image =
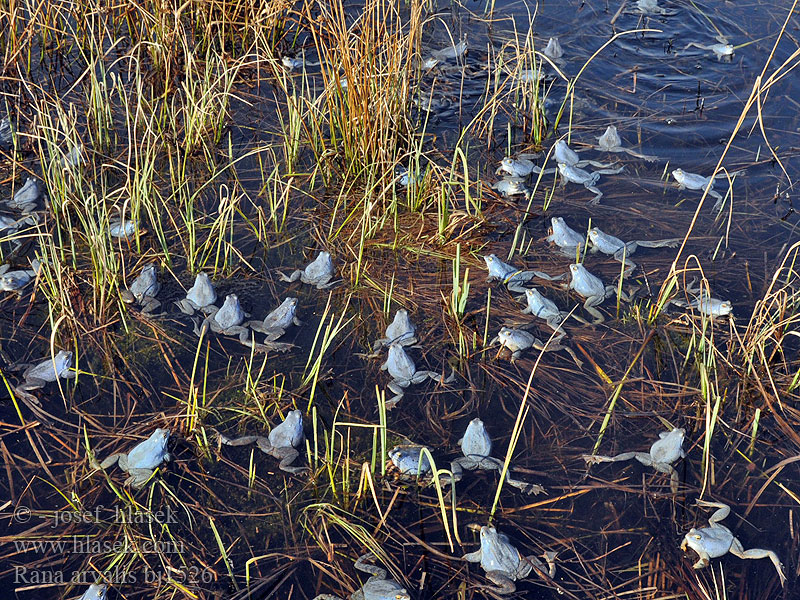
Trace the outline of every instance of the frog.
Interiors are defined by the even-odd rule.
[[[547,78],[544,72],[541,68],[536,68],[534,69],[523,69],[516,71],[511,71],[511,75],[513,76],[515,81],[519,84],[535,84],[543,81]]]
[[[571,166],[563,163],[558,163],[558,168],[561,175],[561,186],[564,187],[567,182],[581,184],[588,190],[595,194],[594,198],[589,203],[593,205],[597,205],[604,194],[596,186],[602,174],[617,174],[623,170],[624,166],[612,169],[600,169],[591,173],[575,166]]]
[[[129,288],[121,291],[121,297],[124,302],[128,304],[138,303],[141,308],[141,312],[146,315],[150,315],[162,305],[155,297],[161,289],[161,285],[158,279],[156,265],[151,264],[144,267],[137,278],[133,282]]]
[[[717,192],[713,190],[714,179],[727,176],[723,173],[708,177],[704,177],[698,174],[686,172],[679,168],[671,172],[672,176],[678,183],[678,189],[683,190],[685,189],[707,191],[707,194],[716,200],[713,210],[718,210],[722,207],[724,200],[723,196]],[[738,172],[730,174],[731,177],[735,176]]]
[[[285,55],[281,59],[281,63],[284,68],[289,71],[292,71],[296,69],[301,69],[305,64],[303,60]]]
[[[672,494],[678,494],[679,475],[671,464],[686,456],[682,446],[685,434],[685,430],[681,428],[673,428],[672,430],[659,433],[659,439],[652,444],[648,453],[638,452],[627,452],[612,457],[595,455],[583,455],[582,458],[590,465],[607,462],[617,462],[635,459],[645,466],[651,466],[659,472],[669,474]]]
[[[429,71],[435,68],[441,61],[438,59],[431,56],[431,57],[424,58],[420,64],[422,70]]]
[[[93,583],[89,587],[80,598],[79,600],[105,600],[106,598],[108,588],[106,584],[101,584]]]
[[[236,335],[249,337],[250,332],[248,328],[241,326],[249,315],[242,308],[236,294],[230,294],[226,297],[221,309],[214,306],[200,326],[195,322],[195,334],[199,337],[203,335],[209,328],[214,332],[232,336]]]
[[[24,382],[14,388],[14,393],[18,396],[39,405],[38,399],[28,392],[42,388],[48,383],[55,382],[58,378],[67,379],[72,379],[76,377],[76,372],[72,370],[73,351],[61,350],[56,355],[47,358],[38,363],[31,365],[14,365],[14,370],[25,368],[22,375]]]
[[[493,526],[482,526],[480,530],[480,550],[463,555],[463,559],[472,562],[479,562],[486,573],[486,577],[498,587],[490,589],[499,594],[506,595],[514,593],[516,589],[515,581],[526,578],[533,570],[551,580],[555,573],[556,568],[555,559],[558,553],[552,552],[544,552],[546,566],[534,555],[523,557],[505,534],[499,533]]]
[[[578,315],[568,313],[564,311],[560,311],[555,303],[541,294],[536,288],[526,289],[525,296],[518,298],[525,302],[527,306],[521,311],[525,314],[530,314],[534,316],[545,320],[550,328],[559,335],[553,340],[558,343],[566,334],[561,325],[566,317],[570,316],[582,323],[587,324],[587,322]]]
[[[243,310],[236,294],[231,294],[226,297],[222,307],[211,311],[201,324],[195,321],[194,326],[194,333],[199,337],[204,336],[208,329],[219,334],[238,337],[239,342],[243,345],[261,352],[272,350],[287,351],[292,345],[271,341],[268,336],[264,343],[256,343],[251,337],[251,329],[245,325],[245,319],[250,315]],[[278,330],[274,330],[273,334],[278,334]]]
[[[316,286],[317,289],[323,289],[331,287],[336,283],[330,281],[334,275],[334,269],[330,253],[322,251],[313,262],[308,265],[302,270],[296,270],[288,277],[279,271],[279,276],[282,281],[291,282],[299,280],[303,283]]]
[[[109,221],[109,235],[114,238],[128,240],[133,238],[138,232],[139,236],[145,232],[140,229],[138,222],[136,220],[128,218],[120,218]]]
[[[506,157],[501,160],[501,164],[497,169],[495,174],[499,175],[504,173],[513,178],[526,178],[532,173],[533,173],[536,166],[531,160],[523,158],[518,158]]]
[[[459,58],[467,52],[468,48],[468,44],[466,39],[464,39],[439,50],[432,51],[430,55],[433,59],[440,61]]]
[[[169,429],[157,428],[148,439],[138,444],[128,453],[120,453],[114,454],[105,459],[99,466],[105,470],[116,464],[129,475],[124,485],[130,485],[135,489],[141,489],[152,477],[155,471],[161,464],[170,460],[170,456],[166,449],[170,435]]]
[[[410,443],[397,445],[388,452],[389,458],[393,466],[403,479],[423,478],[430,476],[431,470],[431,466],[427,454],[422,451],[427,450],[429,454],[431,449],[426,446]]]
[[[411,185],[412,190],[424,181],[425,174],[416,170],[414,176],[410,173],[409,169],[401,165],[395,168],[395,180],[402,188],[407,188]]]
[[[363,584],[361,588],[349,596],[349,600],[411,600],[407,590],[393,579],[388,578],[388,572],[384,569],[375,565],[365,563],[375,559],[374,553],[367,553],[357,559],[354,568],[370,575],[369,579]],[[340,597],[330,594],[319,594],[313,600],[343,600]]]
[[[14,128],[9,118],[7,116],[0,119],[0,145],[1,145],[7,148],[12,148],[14,141]]]
[[[504,197],[509,197],[513,196],[524,195],[526,199],[529,199],[531,191],[530,189],[522,178],[506,177],[491,185],[491,188],[500,193]]]
[[[453,103],[448,97],[435,97],[431,95],[424,95],[420,94],[411,97],[411,103],[417,108],[428,113],[432,113],[435,118],[439,119],[451,116],[456,113],[453,107]],[[401,185],[406,188],[407,184],[403,185],[401,179]]]
[[[681,300],[672,300],[672,303],[678,306],[697,310],[702,315],[709,317],[725,317],[731,315],[733,309],[732,304],[729,300],[722,300],[711,297],[704,291],[697,296],[692,301],[688,302]]]
[[[490,347],[499,342],[501,348],[505,347],[512,353],[510,361],[514,362],[521,357],[523,351],[529,348],[533,348],[541,351],[555,351],[564,350],[572,357],[578,368],[581,368],[583,363],[577,357],[572,349],[567,346],[563,346],[558,342],[564,337],[562,336],[555,338],[548,343],[543,342],[530,333],[521,329],[507,327],[503,326],[498,333],[489,343]]]
[[[557,37],[550,37],[543,53],[545,56],[557,64],[562,64],[564,63],[563,59],[564,53],[563,49]]]
[[[259,436],[246,436],[234,439],[230,439],[224,436],[219,436],[220,442],[225,445],[237,446],[248,445],[254,442],[261,451],[279,460],[279,468],[287,473],[297,474],[307,471],[309,467],[301,466],[292,466],[299,456],[298,448],[302,447],[304,441],[302,411],[298,410],[293,410],[287,413],[283,422],[271,430],[267,437]]]
[[[591,324],[597,325],[604,322],[605,318],[595,307],[599,306],[605,299],[614,295],[618,290],[613,286],[605,286],[600,279],[591,273],[581,263],[575,263],[570,265],[570,271],[571,279],[567,289],[573,290],[585,299],[584,308],[594,319]],[[629,299],[626,293],[619,290],[621,300],[628,301]]]
[[[410,319],[406,309],[402,308],[397,310],[394,319],[387,327],[385,333],[385,337],[375,341],[373,345],[373,352],[377,352],[380,349],[393,343],[397,343],[403,346],[412,346],[417,343],[416,333],[416,329]]]
[[[42,198],[43,193],[42,188],[38,181],[34,178],[28,177],[22,187],[17,190],[11,199],[6,201],[6,205],[11,209],[20,210],[24,214],[29,214],[35,210],[37,206],[37,202]]]
[[[15,234],[24,226],[35,226],[39,221],[38,217],[36,213],[30,213],[17,219],[0,214],[0,234],[4,234],[3,241],[9,241],[12,245],[13,252],[21,247],[23,240],[21,237],[16,237]]]
[[[674,238],[650,241],[642,240],[637,240],[625,243],[620,239],[605,233],[596,227],[592,227],[589,231],[588,235],[592,246],[592,252],[600,252],[604,254],[613,256],[615,260],[627,265],[625,272],[623,276],[627,277],[636,269],[637,265],[628,258],[640,247],[653,248],[677,248],[680,244],[683,238]]]
[[[305,67],[309,67],[320,66],[320,62],[314,62],[305,60],[305,57],[298,58],[288,55],[284,55],[281,59],[282,66],[288,71],[292,71],[296,69],[301,69]]]
[[[730,316],[733,310],[732,303],[728,300],[721,300],[710,296],[707,284],[701,287],[698,283],[697,279],[693,279],[686,287],[685,292],[692,296],[692,300],[688,301],[680,299],[673,299],[668,302],[682,308],[689,308],[697,311],[702,315],[708,317],[723,317]]]
[[[773,564],[778,574],[781,585],[784,588],[786,581],[783,566],[776,553],[770,550],[756,548],[745,550],[740,542],[729,529],[719,522],[725,519],[730,513],[730,506],[724,503],[700,500],[696,500],[697,506],[717,509],[709,518],[709,526],[700,529],[692,528],[684,537],[681,544],[681,549],[685,552],[689,547],[698,554],[699,560],[693,565],[693,569],[700,569],[708,566],[710,559],[720,557],[729,552],[742,559],[756,559],[769,558]]]
[[[480,418],[474,418],[468,425],[463,437],[458,441],[462,451],[463,456],[452,461],[450,466],[454,481],[460,481],[464,470],[495,470],[502,474],[504,462],[491,456],[492,443],[484,424]],[[506,483],[529,494],[538,494],[544,492],[544,488],[540,485],[528,483],[511,477],[510,468],[506,472]]]
[[[601,169],[609,169],[614,167],[614,163],[604,163],[591,160],[583,159],[573,150],[571,149],[563,139],[559,139],[555,144],[553,150],[553,156],[557,164],[562,164],[574,167],[583,167],[589,165]]]
[[[19,298],[22,294],[21,290],[36,277],[40,269],[41,265],[37,258],[31,262],[31,269],[25,269],[9,270],[11,265],[7,263],[0,266],[0,291],[16,292]]]
[[[301,326],[302,322],[297,318],[296,313],[298,302],[297,297],[287,297],[281,304],[281,305],[267,315],[262,322],[257,320],[245,322],[244,326],[254,331],[262,333],[266,335],[265,342],[273,342],[285,334],[287,328],[291,325]],[[278,350],[283,350],[284,348],[273,344],[273,349]],[[292,344],[284,344],[286,350]]]
[[[598,143],[594,150],[603,151],[614,153],[619,153],[624,152],[636,158],[642,159],[651,162],[655,161],[658,157],[650,155],[645,155],[637,152],[629,148],[626,148],[621,145],[622,141],[618,134],[616,126],[610,124],[604,133],[598,139]]]
[[[554,277],[539,271],[525,271],[517,269],[503,262],[495,254],[491,254],[483,257],[488,270],[487,281],[499,280],[506,285],[509,290],[513,292],[524,293],[525,289],[522,284],[529,281],[535,277],[549,281],[553,281],[563,279],[563,275]]]
[[[718,62],[728,62],[732,61],[734,55],[735,47],[729,43],[727,39],[723,36],[718,36],[714,39],[719,43],[710,45],[705,45],[695,42],[691,42],[684,47],[684,51],[692,47],[713,52]]]
[[[635,8],[630,11],[625,11],[635,14],[650,16],[674,16],[678,14],[678,11],[665,9],[658,5],[658,0],[637,0]]]
[[[188,291],[185,298],[175,303],[183,314],[192,315],[198,310],[206,314],[214,314],[218,309],[214,304],[217,299],[217,295],[213,285],[209,277],[206,273],[200,272],[196,276],[193,286]]]
[[[392,381],[386,386],[395,395],[385,403],[387,411],[391,409],[404,397],[404,388],[420,383],[429,378],[439,383],[451,383],[454,379],[454,373],[446,378],[436,372],[424,370],[418,371],[413,361],[405,351],[401,343],[394,342],[389,345],[388,358],[381,366],[381,370],[387,370],[392,377]]]
[[[559,248],[559,252],[569,257],[575,257],[583,254],[586,244],[585,237],[568,226],[562,217],[551,217],[551,233],[544,239],[548,242],[554,244]]]

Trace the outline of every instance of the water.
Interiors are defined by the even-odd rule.
[[[790,4],[664,3],[675,16],[645,17],[617,12],[617,3],[543,3],[537,7],[534,31],[540,49],[557,35],[566,51],[560,70],[570,79],[613,34],[638,29],[660,30],[625,34],[596,55],[577,81],[569,144],[586,158],[624,163],[623,173],[601,177],[602,202],[588,205],[593,194],[577,184],[556,189],[545,211],[542,191],[554,182],[546,176],[528,211],[524,199],[499,199],[482,187],[484,220],[454,213],[450,239],[457,240],[472,283],[463,321],[462,358],[456,322],[443,311],[442,291],[449,296],[454,246],[418,236],[428,226],[420,216],[404,214],[399,236],[386,229],[366,246],[359,286],[345,302],[358,260],[351,225],[327,243],[337,188],[309,184],[316,160],[306,147],[299,156],[286,232],[257,234],[242,223],[265,204],[256,154],[215,178],[246,195],[232,232],[241,265],[218,279],[218,296],[236,292],[254,318],[261,318],[288,296],[298,296],[303,327],[292,327],[284,338],[299,347],[287,355],[269,355],[256,393],[244,394],[244,382],[259,376],[261,356],[250,365],[244,346],[214,336],[197,352],[191,322],[171,308],[192,280],[177,249],[159,298],[172,314],[156,324],[129,317],[130,334],[118,322],[81,331],[80,376],[65,408],[52,384],[39,396],[56,423],[22,430],[10,404],[3,409],[4,497],[12,499],[0,575],[18,597],[40,597],[42,588],[62,595],[69,580],[89,583],[103,570],[119,596],[166,597],[180,584],[199,597],[244,597],[248,572],[255,597],[307,598],[323,592],[349,593],[358,588],[351,562],[366,550],[358,531],[376,537],[414,598],[485,596],[483,571],[458,559],[478,548],[478,536],[465,525],[487,523],[498,475],[468,472],[458,486],[457,523],[447,511],[452,548],[432,491],[381,477],[372,427],[380,423],[374,395],[390,381],[377,360],[364,357],[398,307],[406,307],[418,329],[420,347],[409,351],[419,369],[459,373],[453,385],[412,385],[388,419],[388,446],[407,441],[429,445],[441,467],[460,454],[456,443],[472,417],[482,417],[494,442],[493,455],[503,459],[537,353],[528,349],[516,363],[481,344],[503,325],[529,322],[510,293],[484,282],[483,253],[507,257],[515,236],[526,243],[508,262],[553,274],[564,272],[571,260],[545,248],[550,216],[562,216],[579,232],[591,224],[626,240],[683,237],[701,193],[678,190],[668,174],[673,168],[710,175],[773,46]],[[580,455],[591,452],[610,397],[650,332],[609,299],[600,308],[608,320],[597,328],[570,322],[568,343],[585,363],[580,370],[563,351],[544,354],[527,393],[529,409],[513,459],[517,477],[545,486],[547,496],[526,496],[504,487],[493,523],[526,555],[558,550],[556,584],[570,597],[702,597],[701,586],[711,590],[712,568],[694,573],[678,545],[691,526],[705,526],[710,511],[692,506],[697,496],[730,503],[734,512],[724,522],[745,546],[773,548],[785,563],[791,594],[797,542],[792,497],[772,483],[762,491],[769,467],[798,453],[790,380],[797,367],[797,346],[792,335],[769,361],[779,398],[734,358],[737,336],[725,320],[715,327],[714,340],[731,362],[719,359],[712,380],[726,398],[711,442],[712,465],[706,474],[702,462],[706,412],[688,324],[673,307],[630,372],[598,453],[645,452],[667,424],[687,428],[686,459],[678,463],[682,492],[672,499],[668,477],[634,461],[585,468]],[[716,217],[707,198],[678,266],[699,261],[716,297],[732,300],[739,336],[789,246],[797,241],[792,182],[798,177],[798,81],[792,72],[773,83],[760,114],[751,108],[722,165],[730,171],[745,170],[735,178],[733,215]],[[442,7],[426,25],[422,46],[435,51],[466,35],[470,45],[463,70],[454,59],[423,77],[446,106],[428,121],[429,161],[447,168],[462,131],[486,102],[487,68],[516,31],[526,32],[532,7],[514,2],[496,5],[492,27],[480,19],[482,4]],[[157,426],[171,427],[173,459],[160,481],[133,497],[154,514],[147,523],[122,523],[116,510],[122,503],[100,473],[91,474],[84,439],[99,457],[130,449]],[[212,432],[262,434],[293,406],[306,410],[313,389],[315,414],[305,414],[309,447],[323,453],[336,420],[334,466],[329,472],[319,460],[316,480],[281,474],[274,459],[249,448],[216,448]],[[493,171],[510,146],[512,153],[546,150],[570,129],[567,115],[538,148],[508,121],[514,108],[506,104],[496,116],[492,140],[468,135],[470,180],[497,181]],[[231,147],[240,156],[278,137],[272,84],[265,80],[242,92],[232,106]],[[50,347],[46,305],[38,295],[29,314],[27,300],[7,299],[2,319],[3,349],[9,357],[39,359]],[[723,564],[729,597],[778,597],[778,583],[769,561],[712,560],[713,573]],[[290,272],[310,262],[322,246],[332,250],[343,285],[330,291],[279,282],[274,269]],[[642,248],[633,258],[641,266],[632,282],[641,298],[656,297],[675,255],[673,250]],[[346,324],[325,355],[316,384],[304,378],[319,349],[318,325],[332,316]],[[589,149],[609,124],[617,125],[625,147],[659,158],[651,163],[623,154],[606,155]],[[517,588],[531,598],[558,598],[554,585],[532,575]],[[598,255],[587,257],[586,266],[608,283],[619,273],[619,262]],[[712,45],[721,34],[737,47],[730,63],[688,43]],[[797,49],[790,34],[776,47],[767,76]],[[555,284],[536,282],[563,310],[576,302]],[[198,211],[214,215],[220,195],[212,188],[200,193]],[[186,401],[196,392],[199,421],[195,435],[187,432]],[[135,541],[140,549],[81,546],[76,540]],[[559,107],[567,83],[548,78],[547,97]],[[791,491],[797,477],[789,464],[775,481]],[[19,546],[41,539],[67,541],[65,548]],[[180,542],[156,554],[143,547],[152,542]],[[382,292],[393,287],[391,315],[384,315]],[[357,494],[364,461],[376,469]],[[551,333],[543,321],[531,330],[543,340]],[[758,407],[758,442],[748,448]],[[118,491],[124,477],[117,468],[109,473]],[[342,484],[345,457],[350,461],[349,485]],[[771,158],[769,145],[777,152],[787,173]],[[489,288],[492,294],[488,328],[485,308]],[[278,151],[261,159],[282,164]],[[135,253],[124,248],[132,273]],[[35,155],[27,154],[26,164],[37,170]]]

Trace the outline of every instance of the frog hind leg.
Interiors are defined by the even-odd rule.
[[[677,470],[671,465],[667,463],[660,463],[651,461],[653,468],[662,473],[669,474],[670,476],[670,487],[673,494],[677,494],[680,479]]]
[[[537,495],[546,491],[540,484],[535,484],[520,480],[511,477],[510,472],[506,470],[506,483],[526,494],[530,494]]]
[[[722,208],[724,200],[723,196],[719,193],[713,190],[708,189],[708,195],[714,198],[716,201],[714,205],[713,210],[719,210]]]
[[[219,434],[220,443],[224,445],[235,446],[243,446],[251,444],[258,441],[260,439],[266,439],[259,436],[245,436],[237,438],[231,439]]]
[[[590,203],[588,204],[595,205],[599,204],[600,200],[603,196],[603,192],[598,189],[593,183],[587,182],[584,187],[589,191],[595,194],[594,198],[588,202]]]
[[[495,592],[502,595],[506,595],[514,593],[516,590],[515,582],[503,571],[486,571],[486,578],[496,585]]]
[[[560,281],[566,278],[566,274],[564,273],[556,276],[552,276],[546,273],[539,271],[533,270],[535,271],[530,271],[534,277],[548,281]]]
[[[582,160],[575,166],[585,166],[589,165],[596,168],[601,169],[609,170],[612,172],[609,174],[614,174],[618,173],[622,168],[614,169],[614,164],[620,164],[618,163],[602,163],[597,161],[589,160]],[[618,152],[622,150],[620,146],[620,150],[615,150]]]
[[[605,318],[595,307],[601,303],[605,299],[598,296],[599,297],[591,297],[587,298],[583,305],[585,310],[593,317],[592,325],[602,324],[605,320]]]
[[[201,324],[199,324],[197,319],[193,320],[194,327],[193,328],[193,332],[200,338],[204,337],[208,331],[210,327],[211,318],[207,316],[207,318],[203,320]]]
[[[649,460],[649,454],[647,454],[636,452],[627,452],[612,457],[599,455],[583,455],[582,457],[589,465],[608,462],[619,462],[631,460],[635,458],[639,459],[641,463],[645,456]],[[638,454],[642,456],[642,460],[638,458]],[[642,463],[649,466],[650,462],[646,463]]]
[[[386,579],[389,573],[383,568],[373,564],[368,564],[367,561],[375,560],[375,554],[368,552],[357,559],[354,565],[355,569],[381,579]]]
[[[404,388],[408,386],[408,383],[395,380],[387,384],[387,388],[395,395],[391,399],[387,400],[385,404],[387,410],[391,410],[402,399],[404,395]]]
[[[743,559],[755,559],[770,558],[778,573],[782,588],[785,584],[786,580],[783,570],[783,566],[777,555],[773,551],[757,548],[744,550],[738,539],[734,538],[729,550],[731,554]]]
[[[340,280],[334,280],[336,281],[328,282],[320,282],[316,284],[316,288],[320,290],[325,289],[332,288],[330,287],[338,286],[340,282]]]
[[[162,305],[160,301],[153,297],[145,296],[141,305],[141,313],[148,316],[152,318],[159,317],[166,315],[166,313],[154,314],[155,311],[159,309]]]
[[[29,393],[29,391],[42,388],[44,384],[40,384],[34,380],[29,382],[26,382],[14,388],[14,392],[16,396],[33,404],[39,406],[41,405],[40,401],[34,395]]]
[[[730,507],[724,503],[707,501],[701,500],[697,500],[695,505],[706,508],[718,508],[709,518],[710,525],[715,525],[727,517],[730,513]]]
[[[482,558],[482,551],[479,549],[473,552],[468,553],[462,556],[463,559],[470,562],[480,562]]]
[[[155,471],[150,469],[141,469],[133,468],[128,471],[129,476],[125,482],[126,485],[130,485],[135,489],[141,489],[150,479],[153,475]]]
[[[462,459],[458,459],[450,462],[450,470],[453,475],[449,479],[445,477],[440,479],[440,483],[445,484],[449,483],[452,484],[459,481],[463,478]]]
[[[578,368],[581,369],[584,362],[580,360],[572,349],[568,346],[561,345],[559,342],[564,338],[566,334],[562,333],[561,335],[553,339],[548,348],[545,348],[549,351],[557,351],[562,350],[568,353],[571,357],[575,363]]]
[[[515,293],[524,293],[526,289],[522,284],[523,282],[520,280],[512,279],[507,281],[507,288],[510,292]]]
[[[455,380],[455,374],[454,370],[449,376],[444,377],[440,374],[436,372],[430,371],[425,371],[426,376],[438,383],[449,384]]]
[[[186,299],[182,299],[174,303],[179,309],[182,313],[190,316],[194,315],[195,311],[195,307],[190,301]]]
[[[279,467],[282,470],[289,473],[296,474],[306,471],[308,467],[302,466],[292,466],[292,464],[299,456],[298,450],[293,447],[283,447],[279,448],[273,448],[271,454],[280,460]]]
[[[118,462],[123,453],[118,453],[112,455],[108,457],[103,461],[99,465],[101,469],[107,469],[111,467]]]
[[[546,561],[546,566],[537,556],[531,555],[521,558],[526,562],[539,574],[550,579],[554,577],[556,569],[556,564],[555,560],[558,554],[557,552],[549,551],[543,554]]]
[[[637,267],[638,265],[630,259],[630,255],[634,252],[629,248],[626,250],[622,249],[613,254],[613,258],[624,265],[623,277],[629,277]]]
[[[554,340],[556,343],[560,341],[565,337],[566,337],[566,333],[561,326],[563,319],[561,315],[556,316],[552,316],[546,319],[548,326],[555,332],[559,334]]]
[[[278,272],[279,280],[286,282],[294,282],[299,280],[303,274],[303,270],[296,270],[289,276],[287,276],[281,272]]]

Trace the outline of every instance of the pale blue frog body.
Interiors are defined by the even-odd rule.
[[[23,373],[24,382],[14,389],[15,393],[21,397],[38,404],[36,397],[30,394],[30,391],[42,388],[49,383],[54,382],[58,379],[71,379],[76,377],[76,373],[72,369],[73,351],[60,350],[54,357],[47,358],[36,364],[27,367]],[[20,369],[25,365],[19,365]]]
[[[108,469],[116,463],[124,471],[130,476],[124,483],[138,489],[142,488],[152,476],[154,472],[162,463],[171,460],[167,450],[167,446],[170,435],[170,430],[157,428],[148,439],[138,444],[128,453],[119,453],[110,456],[99,465],[103,469]]]
[[[198,310],[206,314],[212,314],[218,310],[214,304],[217,299],[217,295],[213,285],[209,277],[206,273],[200,272],[196,276],[193,286],[188,290],[185,298],[175,303],[184,314],[192,315]]]
[[[246,445],[255,442],[261,451],[279,460],[279,469],[289,473],[296,474],[309,470],[304,466],[292,466],[300,455],[298,449],[302,447],[304,440],[302,412],[298,410],[291,410],[286,416],[283,422],[272,429],[267,437],[259,436],[246,436],[234,439],[228,439],[220,434],[220,442],[225,445],[238,446]]]
[[[698,554],[699,559],[692,567],[698,569],[708,566],[711,558],[717,558],[729,553],[743,559],[756,559],[769,558],[773,564],[778,574],[781,586],[785,586],[786,579],[782,563],[774,551],[756,548],[745,550],[740,542],[729,529],[719,522],[724,519],[730,514],[730,507],[723,503],[696,500],[697,505],[702,507],[718,509],[709,518],[709,526],[699,529],[693,528],[685,535],[681,545],[683,552],[689,547]]]
[[[133,282],[129,288],[121,292],[121,297],[124,302],[130,304],[137,303],[140,305],[142,313],[150,315],[161,306],[161,302],[157,300],[155,296],[160,292],[161,285],[158,279],[156,265],[147,265]]]
[[[555,564],[556,552],[545,552],[546,565],[534,555],[523,557],[505,534],[498,533],[494,527],[488,526],[482,526],[480,532],[480,550],[467,554],[462,557],[469,562],[479,562],[484,570],[487,578],[498,586],[492,589],[495,593],[506,595],[516,592],[515,581],[525,579],[534,569],[540,574],[551,579],[555,574]]]
[[[319,253],[316,259],[302,270],[295,270],[289,277],[280,272],[279,275],[282,281],[293,282],[299,280],[303,283],[310,285],[314,285],[317,289],[324,289],[332,286],[336,283],[330,281],[333,277],[335,273],[332,260],[330,253],[324,251]]]
[[[451,461],[451,470],[454,481],[460,481],[463,475],[463,470],[495,470],[502,474],[503,461],[491,456],[492,442],[481,419],[475,418],[468,425],[463,437],[459,442],[463,456]],[[506,483],[529,494],[538,494],[544,492],[544,488],[536,484],[531,484],[511,477],[509,468],[506,472]]]

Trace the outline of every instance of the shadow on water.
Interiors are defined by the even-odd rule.
[[[348,211],[364,197],[363,186],[339,187],[347,172],[325,175],[319,157],[338,149],[299,148],[293,169],[285,168],[284,120],[290,117],[274,73],[251,65],[238,82],[216,153],[160,157],[155,187],[181,207],[183,186],[192,192],[193,216],[161,237],[155,228],[136,245],[117,241],[116,253],[129,283],[145,263],[159,263],[163,317],[98,310],[114,301],[88,292],[103,273],[93,271],[86,238],[64,252],[67,300],[33,288],[5,298],[0,324],[4,362],[34,362],[72,339],[78,356],[79,379],[35,390],[43,413],[6,398],[0,408],[0,452],[3,456],[0,585],[10,597],[79,596],[96,579],[110,583],[112,598],[312,598],[318,593],[352,594],[366,579],[351,566],[368,549],[376,551],[413,598],[497,597],[482,569],[461,559],[481,543],[471,524],[494,524],[526,556],[558,551],[556,576],[531,575],[516,582],[518,596],[534,598],[713,598],[715,581],[736,598],[790,597],[796,586],[797,423],[795,381],[799,358],[794,332],[775,325],[776,342],[748,345],[768,323],[747,323],[755,309],[791,318],[797,281],[790,262],[779,279],[785,312],[761,302],[797,235],[792,183],[798,176],[799,84],[792,71],[773,85],[758,122],[750,111],[722,164],[735,175],[733,197],[718,215],[707,198],[676,268],[701,266],[715,297],[732,300],[734,319],[706,321],[672,306],[655,321],[647,320],[675,258],[675,250],[640,248],[634,257],[640,269],[624,285],[637,299],[632,306],[603,302],[604,324],[567,323],[569,353],[526,350],[513,362],[508,351],[485,345],[504,326],[524,326],[544,341],[553,330],[524,313],[516,294],[484,280],[485,254],[557,276],[575,260],[546,247],[551,217],[561,216],[582,235],[591,224],[625,240],[684,238],[702,192],[678,189],[669,174],[674,168],[710,176],[781,28],[790,3],[673,2],[662,6],[670,15],[636,13],[637,3],[544,3],[535,7],[535,43],[558,36],[566,54],[555,65],[569,80],[613,34],[629,30],[590,61],[555,127],[569,84],[548,66],[544,83],[549,129],[541,145],[529,139],[510,94],[483,112],[497,80],[496,58],[526,33],[534,7],[518,2],[495,4],[491,18],[474,2],[428,11],[420,47],[434,51],[466,37],[470,51],[417,74],[426,99],[411,110],[430,180],[450,171],[456,146],[466,154],[469,183],[452,178],[441,186],[468,190],[482,202],[478,212],[464,201],[450,214],[446,234],[436,231],[436,215],[403,210],[361,241],[363,228]],[[459,440],[472,418],[481,417],[494,441],[493,456],[504,458],[524,398],[528,399],[513,457],[514,476],[544,485],[547,495],[529,496],[505,485],[492,512],[499,475],[493,471],[467,472],[441,510],[435,486],[420,486],[383,472],[385,452],[396,443],[424,443],[442,468],[460,455]],[[193,283],[184,231],[199,227],[197,269],[212,271],[219,299],[235,292],[254,319],[262,318],[286,297],[298,297],[300,325],[287,328],[288,353],[252,353],[234,338],[210,333],[199,342],[192,320],[174,307]],[[601,177],[599,205],[582,185],[559,187],[545,174],[530,203],[520,196],[504,198],[491,189],[496,166],[507,153],[543,153],[565,135],[582,157],[625,165],[622,173]],[[407,309],[417,327],[418,345],[407,350],[419,369],[458,374],[452,383],[414,383],[388,416],[384,444],[378,398],[391,378],[368,353],[399,307]],[[680,540],[691,527],[704,527],[711,512],[693,505],[700,495],[733,507],[725,523],[746,548],[769,548],[781,557],[789,580],[784,594],[768,560],[712,559],[710,569],[693,571],[696,555],[680,552]],[[18,123],[36,128],[27,78],[78,112],[85,109],[77,49],[64,64],[46,60],[23,76],[3,76],[0,88]],[[221,447],[217,436],[266,435],[292,408],[303,410],[310,475],[289,475],[255,446]],[[126,486],[119,467],[98,472],[89,457],[129,451],[159,426],[171,430],[170,460],[140,492]],[[587,467],[581,455],[596,453],[644,452],[671,426],[686,429],[678,495],[671,493],[669,476],[635,460]],[[280,279],[314,259],[321,248],[332,251],[340,283],[329,290]],[[42,174],[39,148],[32,143],[16,159],[7,151],[1,171],[4,198],[23,171]],[[124,179],[120,165],[131,159],[123,147],[111,155],[97,147],[92,181]],[[458,319],[449,308],[457,243],[462,273],[469,267],[469,293]],[[625,146],[657,160],[593,150],[607,125],[616,125]],[[314,37],[294,20],[279,50],[314,55]],[[621,263],[599,253],[587,256],[586,266],[606,283],[617,281]],[[577,304],[560,282],[536,280],[536,286],[564,310]],[[65,223],[51,212],[39,224],[40,239],[53,240]],[[795,20],[771,64],[788,60],[797,47]],[[68,305],[70,332],[50,337],[58,316],[48,307]],[[213,242],[224,196],[236,207],[218,242]],[[736,48],[730,61],[718,60],[709,48],[722,35]],[[303,75],[324,95],[323,75],[311,57]],[[181,160],[198,162],[179,185],[172,169]],[[9,258],[17,266],[38,249],[29,242]],[[178,207],[159,216],[165,222],[182,218]],[[10,388],[22,375],[3,369]],[[394,201],[402,203],[408,192],[395,186]],[[132,82],[118,62],[119,82]],[[682,291],[697,272],[680,277]],[[478,133],[489,122],[491,142]]]

